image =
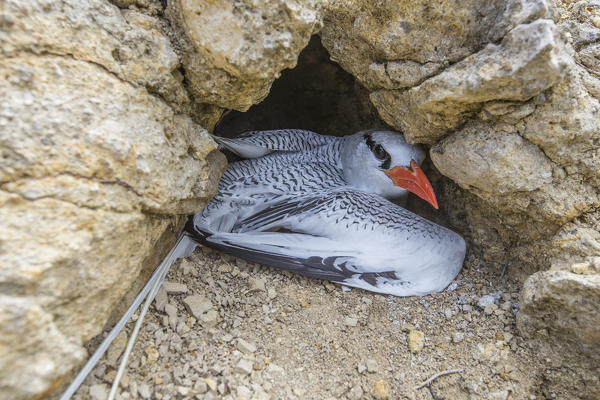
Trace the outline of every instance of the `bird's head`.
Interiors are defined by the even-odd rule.
[[[359,132],[346,138],[342,152],[342,160],[344,175],[348,183],[362,190],[377,194],[390,199],[404,197],[410,191],[425,200],[437,209],[438,204],[431,184],[419,166],[425,158],[425,153],[419,146],[408,144],[399,132],[371,130]]]

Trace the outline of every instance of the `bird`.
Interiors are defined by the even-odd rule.
[[[438,204],[431,184],[419,166],[425,158],[425,152],[417,145],[410,145],[399,132],[372,129],[341,137],[335,137],[298,129],[275,130],[246,132],[234,138],[213,136],[219,147],[241,157],[240,161],[230,163],[219,183],[218,192],[202,211],[190,217],[186,225],[186,232],[198,243],[253,262],[369,291],[397,296],[422,296],[445,289],[457,275],[462,267],[466,250],[465,240],[458,234],[402,207],[410,191],[437,208]]]

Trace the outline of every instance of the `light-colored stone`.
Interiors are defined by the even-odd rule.
[[[200,295],[187,296],[183,301],[184,304],[189,313],[193,315],[197,319],[201,319],[201,316],[213,308],[211,301],[205,297]]]
[[[248,354],[254,353],[256,350],[256,346],[253,344],[241,338],[237,338],[236,348],[242,352]]]
[[[379,372],[379,367],[377,361],[374,359],[368,359],[366,362],[366,368],[369,373],[375,373]]]
[[[470,56],[423,83],[404,92],[383,90],[372,93],[371,98],[384,120],[389,124],[403,131],[409,142],[434,143],[445,134],[466,122],[468,118],[477,111],[482,103],[494,100],[511,101],[525,101],[557,83],[562,77],[569,60],[553,21],[539,20],[529,24],[521,25],[509,32],[499,45],[490,44],[479,52]]]
[[[408,341],[409,349],[412,353],[417,353],[421,351],[423,349],[424,345],[424,333],[419,330],[413,329],[409,331]]]
[[[115,366],[121,355],[125,349],[128,339],[127,332],[123,330],[117,336],[113,341],[107,352],[107,360],[109,364]]]
[[[248,283],[248,288],[249,292],[265,292],[266,279],[264,278],[249,278]]]
[[[296,66],[298,54],[307,45],[311,35],[317,32],[322,26],[320,10],[321,3],[315,0],[303,1],[268,0],[259,4],[248,1],[242,1],[235,4],[227,1],[176,0],[168,2],[167,15],[173,25],[181,31],[179,46],[183,49],[183,60],[189,89],[194,96],[204,102],[227,108],[245,111],[253,104],[258,103],[266,97],[274,80],[279,77],[282,70]]]
[[[237,364],[235,368],[235,371],[241,374],[243,374],[247,375],[251,373],[253,369],[253,365],[252,361],[244,359],[241,359]]]
[[[384,380],[379,380],[375,382],[374,381],[373,392],[373,396],[378,400],[386,400],[390,398],[391,392],[390,386],[388,382]]]
[[[362,387],[359,385],[355,385],[357,386],[352,387],[348,393],[346,397],[350,400],[360,400],[363,396],[363,392],[364,394]]]
[[[0,29],[0,139],[2,143],[0,181],[0,242],[0,281],[6,293],[16,293],[0,300],[1,326],[0,397],[13,399],[32,398],[56,389],[74,366],[82,362],[85,354],[81,345],[99,332],[113,309],[139,275],[145,259],[152,263],[166,249],[156,244],[165,232],[181,223],[174,214],[186,214],[201,208],[215,192],[218,178],[225,164],[206,131],[181,112],[192,108],[184,87],[172,74],[179,66],[178,57],[161,30],[157,19],[134,11],[122,11],[104,0],[62,1],[31,0],[26,2],[10,1],[2,7],[3,20],[13,21],[8,29]]]
[[[579,275],[566,271],[559,270],[538,272],[529,277],[524,286],[522,296],[522,300],[517,318],[518,325],[520,332],[528,337],[534,337],[536,332],[542,329],[547,329],[551,338],[559,339],[554,344],[564,343],[571,351],[578,350],[600,362],[600,357],[597,350],[600,345],[600,315],[597,311],[597,306],[600,302],[600,274]]]
[[[180,294],[187,293],[188,291],[187,285],[180,283],[173,282],[169,282],[165,281],[162,286],[168,294]]]
[[[94,400],[106,400],[108,397],[108,390],[107,385],[101,384],[97,384],[90,386],[89,393],[90,397]]]

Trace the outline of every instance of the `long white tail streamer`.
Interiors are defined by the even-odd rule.
[[[69,400],[80,386],[107,350],[112,342],[131,318],[142,302],[146,298],[145,308],[139,316],[123,356],[119,369],[121,373],[117,375],[111,389],[111,395],[114,389],[115,392],[125,367],[139,328],[149,305],[154,298],[171,265],[178,259],[187,257],[193,251],[197,244],[190,239],[187,235],[181,234],[178,238],[175,244],[161,263],[155,270],[151,277],[142,289],[126,312],[109,333],[72,382],[60,398],[60,400]]]

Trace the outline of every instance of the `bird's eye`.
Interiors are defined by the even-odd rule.
[[[377,159],[382,160],[384,160],[388,155],[388,154],[382,145],[378,144],[373,148],[373,152]]]

